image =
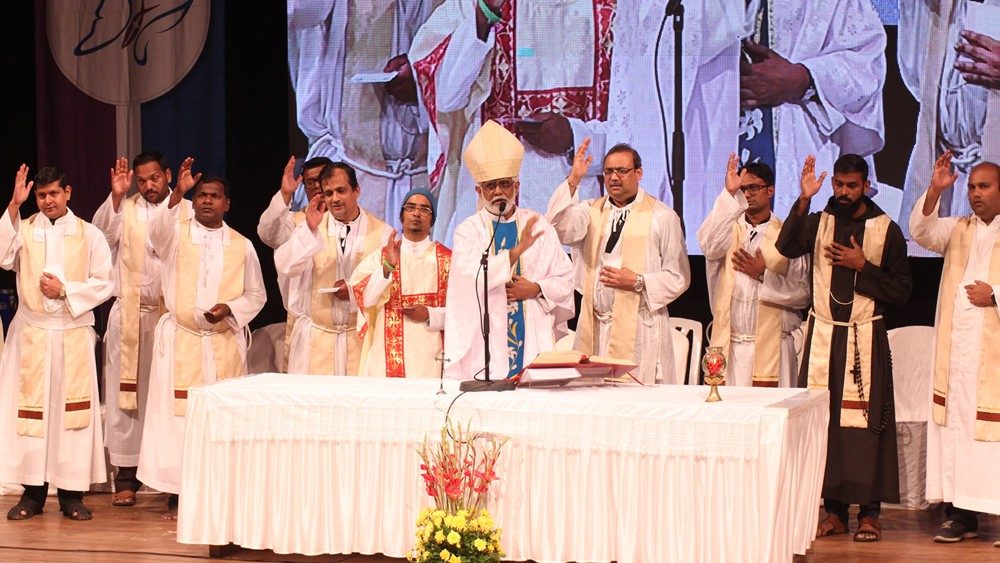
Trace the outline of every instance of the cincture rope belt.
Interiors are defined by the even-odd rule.
[[[819,321],[829,325],[845,327],[853,327],[871,323],[883,318],[883,316],[879,315],[865,319],[853,322],[843,322],[825,318],[817,314],[814,310],[810,309],[809,315],[813,317]]]
[[[356,330],[356,326],[353,326],[348,323],[342,324],[336,324],[329,328],[313,323],[312,327],[325,332],[335,334],[340,334],[348,332],[352,330]]]
[[[855,385],[857,389],[860,402],[865,405],[862,409],[862,414],[867,422],[869,419],[868,402],[865,397],[861,372],[861,364],[858,329],[859,325],[870,324],[884,317],[879,315],[853,322],[843,322],[825,318],[817,314],[812,309],[808,312],[812,317],[819,321],[829,325],[853,328],[854,348],[853,368],[851,372],[853,376]],[[887,420],[887,410],[891,401],[885,401],[883,405],[883,411],[881,425],[877,428],[871,428],[872,432],[878,435],[883,431]]]

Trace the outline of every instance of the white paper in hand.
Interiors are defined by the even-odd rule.
[[[395,71],[391,72],[382,72],[360,73],[354,75],[350,78],[350,82],[356,84],[366,84],[385,83],[389,82],[397,76],[398,72]]]

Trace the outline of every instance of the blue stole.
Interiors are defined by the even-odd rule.
[[[523,301],[507,302],[507,342],[509,371],[507,377],[512,377],[520,373],[523,367],[524,359],[524,341],[525,337],[524,314]],[[501,223],[494,221],[492,224],[495,231],[494,244],[494,250],[495,254],[503,250],[512,250],[518,242],[518,233],[516,221]],[[521,268],[520,259],[515,265],[515,271],[516,275],[521,275]]]
[[[775,170],[775,147],[773,113],[772,108],[767,107],[741,111],[739,143],[739,154],[741,162],[745,164],[756,162],[763,162]],[[762,0],[760,7],[761,26],[758,33],[757,42],[764,47],[770,47],[769,12],[769,0]]]

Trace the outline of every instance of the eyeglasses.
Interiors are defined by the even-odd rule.
[[[512,178],[504,178],[500,179],[492,180],[476,184],[484,191],[491,192],[499,189],[503,191],[507,191],[513,188],[516,183],[516,180]]]
[[[630,168],[618,167],[616,168],[605,168],[603,171],[605,177],[609,177],[613,175],[617,175],[621,177],[636,169],[635,167]]]
[[[408,203],[404,204],[402,208],[404,212],[413,213],[418,213],[425,216],[433,214],[433,210],[430,206]]]
[[[739,188],[744,194],[753,195],[762,190],[766,189],[771,186],[756,184],[747,184],[749,185],[744,185]]]

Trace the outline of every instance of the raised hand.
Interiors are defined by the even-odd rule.
[[[325,201],[321,194],[317,194],[310,201],[305,211],[306,223],[309,229],[314,232],[322,220],[323,216],[327,209]]]
[[[979,85],[992,89],[1000,89],[1000,41],[984,35],[968,30],[963,30],[960,35],[965,41],[958,44],[955,48],[959,53],[965,55],[968,59],[958,58],[953,66],[962,73],[963,77],[967,83]]]
[[[27,180],[29,169],[26,164],[22,164],[19,168],[15,176],[15,180],[11,202],[11,206],[18,208],[27,199],[31,192],[33,185],[33,181],[29,182]]]
[[[809,199],[814,196],[818,192],[826,178],[827,174],[825,171],[817,178],[815,174],[815,156],[809,155],[806,159],[803,167],[800,182],[801,198],[805,199]]]
[[[952,150],[947,150],[937,158],[935,163],[931,178],[930,190],[936,195],[940,195],[944,190],[953,186],[958,177],[958,172],[953,172],[951,167],[953,155]]]
[[[301,183],[302,179],[302,175],[295,176],[294,171],[296,160],[294,156],[291,156],[283,171],[280,187],[280,192],[286,204],[290,204],[293,196],[298,187]]]
[[[587,153],[591,142],[590,137],[586,137],[576,151],[570,173],[567,179],[571,194],[575,194],[580,182],[589,169],[593,161],[593,156]]]
[[[130,189],[133,176],[133,171],[130,169],[128,161],[125,157],[119,157],[116,161],[115,166],[110,169],[110,182],[112,194],[116,201],[120,201],[128,191]]]
[[[735,196],[745,180],[746,174],[746,170],[740,171],[739,158],[735,153],[731,153],[727,165],[727,169],[725,183],[725,188],[727,192]]]
[[[181,163],[180,170],[176,191],[180,191],[183,196],[200,180],[202,173],[192,174],[192,166],[194,161],[193,157],[188,157]]]
[[[392,269],[398,269],[400,262],[400,254],[401,240],[397,239],[398,231],[393,230],[386,244],[383,248],[384,252],[385,260]],[[383,276],[388,277],[391,272],[383,263]]]
[[[530,248],[537,239],[541,237],[544,231],[540,230],[537,233],[533,231],[538,219],[537,215],[530,217],[520,232],[517,245],[510,251],[509,255],[511,264],[515,264],[522,254]]]

